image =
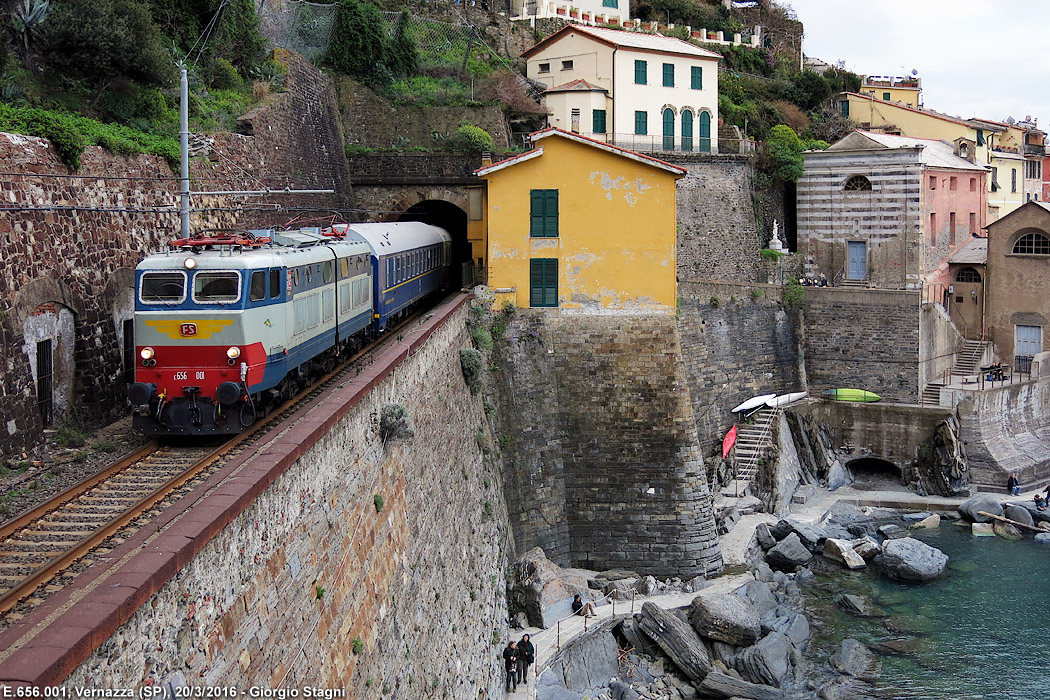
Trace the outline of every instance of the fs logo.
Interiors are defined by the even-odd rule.
[[[181,335],[186,336],[193,336],[197,334],[197,325],[194,323],[184,323],[180,325],[180,331]]]

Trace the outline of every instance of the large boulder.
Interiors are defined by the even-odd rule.
[[[921,582],[931,580],[943,575],[949,558],[942,551],[911,537],[888,540],[883,544],[882,565],[887,575],[897,580]]]
[[[958,507],[958,511],[962,517],[971,522],[988,522],[992,520],[991,518],[978,514],[982,511],[999,516],[1003,515],[1003,507],[995,497],[989,494],[979,494],[964,501]]]
[[[768,686],[751,683],[719,671],[713,671],[696,687],[703,697],[734,698],[746,698],[752,700],[783,700],[785,696],[781,690]]]
[[[513,570],[518,574],[511,587],[510,596],[514,604],[525,611],[531,625],[545,629],[560,619],[571,614],[571,600],[576,593],[582,593],[584,597],[594,599],[602,595],[589,589],[589,581],[594,578],[594,572],[576,569],[564,569],[548,559],[541,548],[537,547],[524,554],[516,563]]]
[[[993,530],[996,535],[1009,540],[1019,540],[1023,538],[1020,530],[1012,524],[997,520],[993,522]]]
[[[863,557],[858,553],[854,549],[851,541],[843,539],[829,538],[824,542],[823,557],[830,560],[843,565],[852,570],[860,569],[866,567],[866,563]]]
[[[913,529],[935,529],[939,527],[941,519],[938,514],[931,514],[919,520],[914,522],[909,526]]]
[[[1043,532],[1035,535],[1034,539],[1035,543],[1042,545],[1050,545],[1050,532]]]
[[[777,541],[773,535],[768,524],[766,523],[759,523],[756,527],[755,534],[757,542],[764,551],[774,547]]]
[[[767,552],[765,559],[771,568],[783,571],[793,571],[799,566],[806,564],[812,557],[810,550],[805,547],[797,533],[791,532]]]
[[[759,684],[781,687],[785,679],[792,670],[791,658],[792,646],[790,639],[784,634],[779,632],[772,632],[758,642],[744,650],[737,658],[736,667],[744,679]]]
[[[829,470],[827,480],[827,487],[829,491],[833,491],[854,481],[852,474],[843,466],[839,460],[835,460]]]
[[[692,628],[673,614],[648,601],[642,607],[641,612],[637,617],[640,629],[657,643],[689,680],[696,684],[701,683],[711,670],[711,661],[704,643]]]
[[[846,639],[841,644],[838,650],[830,657],[829,662],[832,667],[841,674],[865,680],[872,680],[877,676],[880,664],[875,655],[856,639]]]
[[[881,548],[879,544],[869,536],[862,536],[851,541],[854,551],[862,557],[865,561],[869,561],[881,553]]]
[[[735,595],[719,593],[698,596],[693,600],[689,615],[689,622],[699,635],[708,639],[722,641],[735,646],[746,646],[756,643],[760,633],[759,617],[753,605],[747,600]]]
[[[736,595],[750,602],[753,607],[755,612],[760,618],[768,612],[775,610],[778,605],[777,601],[768,584],[762,581],[756,580],[747,583],[741,586],[734,591]]]
[[[1030,510],[1023,506],[1011,504],[1006,506],[1004,510],[1004,517],[1031,527],[1035,527],[1035,522],[1032,514]]]
[[[790,612],[781,616],[769,616],[762,621],[763,630],[771,632],[775,631],[785,634],[795,647],[802,648],[806,645],[812,634],[808,620],[803,614],[796,612]]]
[[[812,552],[817,552],[821,543],[827,536],[824,527],[805,523],[792,519],[781,519],[771,530],[778,540],[782,540],[791,533],[795,533],[806,548]],[[784,533],[783,537],[778,535]]]

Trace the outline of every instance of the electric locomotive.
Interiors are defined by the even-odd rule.
[[[442,228],[414,222],[399,223],[342,225],[325,230],[261,231],[219,236],[199,236],[173,241],[167,252],[149,256],[136,267],[135,336],[138,361],[128,396],[133,406],[133,428],[150,436],[238,434],[275,406],[335,367],[339,357],[353,352],[387,328],[424,297],[447,285],[451,238]]]

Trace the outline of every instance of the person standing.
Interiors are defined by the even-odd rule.
[[[506,692],[516,691],[517,685],[518,662],[519,654],[516,642],[511,641],[503,652],[503,658],[505,663],[506,677]]]
[[[517,646],[519,656],[518,659],[519,682],[527,684],[529,668],[535,661],[535,648],[530,639],[530,634],[524,634]]]

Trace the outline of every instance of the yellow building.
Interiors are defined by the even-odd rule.
[[[918,77],[910,76],[863,76],[860,92],[865,95],[878,98],[887,102],[899,103],[911,107],[921,107],[921,81]]]
[[[564,312],[593,313],[655,312],[672,314],[676,305],[676,182],[687,170],[663,161],[558,129],[548,129],[532,134],[533,150],[475,171],[487,182],[487,257],[489,286],[497,292],[496,304],[511,302],[520,307],[552,307]]]
[[[973,162],[991,167],[991,175],[988,179],[988,223],[1014,211],[1025,202],[1026,155],[1023,147],[1024,131],[1014,125],[982,119],[960,119],[928,109],[912,107],[902,103],[883,100],[871,95],[844,92],[839,98],[840,112],[866,130],[918,138],[941,140],[953,143],[962,139],[968,142],[965,148],[973,150]]]

